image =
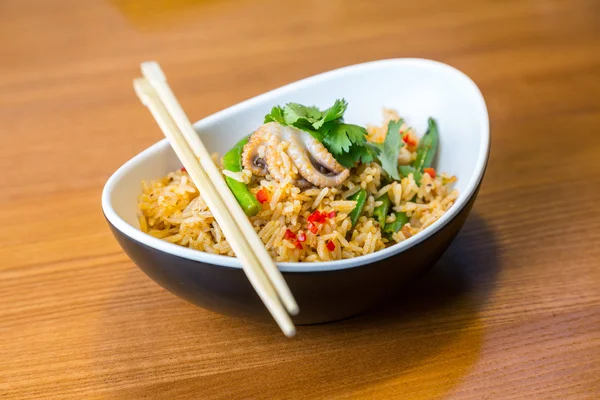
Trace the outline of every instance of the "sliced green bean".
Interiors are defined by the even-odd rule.
[[[383,196],[379,197],[376,201],[381,201],[382,204],[374,208],[373,215],[378,221],[382,230],[383,230],[386,224],[386,220],[391,202],[389,197],[386,192]]]
[[[348,200],[357,201],[355,208],[350,212],[349,216],[352,223],[352,227],[356,227],[355,226],[358,220],[362,213],[362,211],[366,202],[367,197],[367,190],[361,189],[356,193],[349,197]]]
[[[412,173],[416,184],[419,186],[422,178],[422,172],[409,165],[401,165],[403,166],[399,166],[399,172],[402,177],[407,177]]]
[[[401,230],[402,227],[409,222],[409,218],[407,217],[406,213],[402,212],[394,212],[395,218],[394,222],[388,223],[386,224],[383,230],[384,233],[391,234],[395,233]]]
[[[428,128],[426,132],[419,142],[417,148],[417,156],[412,165],[414,168],[422,172],[424,168],[428,168],[432,165],[437,149],[439,142],[439,133],[437,125],[433,118],[428,118]]]
[[[225,179],[227,184],[235,197],[247,216],[253,216],[257,214],[261,208],[261,204],[254,195],[249,190],[245,184],[236,180],[226,176]],[[224,169],[234,172],[241,172],[242,170],[241,156],[243,151],[243,148],[248,141],[249,137],[245,137],[226,153],[223,158],[223,165]]]

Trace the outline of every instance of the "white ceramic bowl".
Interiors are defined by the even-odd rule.
[[[466,218],[484,174],[489,152],[489,122],[484,98],[474,82],[457,69],[438,62],[420,59],[390,59],[349,66],[301,80],[250,99],[198,121],[195,127],[209,150],[224,153],[243,136],[254,130],[273,106],[293,102],[328,107],[338,98],[344,97],[349,104],[344,120],[358,124],[380,124],[382,107],[393,108],[418,132],[425,132],[428,116],[435,117],[440,130],[440,144],[434,165],[436,169],[459,177],[456,186],[460,193],[458,200],[442,218],[422,232],[405,241],[378,252],[352,259],[317,263],[278,263],[302,307],[299,322],[319,322],[346,317],[368,308],[387,293],[400,287],[430,267],[446,249]],[[266,316],[259,301],[246,282],[238,259],[205,253],[175,245],[152,237],[139,230],[136,215],[137,198],[141,191],[140,181],[158,178],[181,166],[166,140],[162,140],[136,156],[116,171],[107,182],[102,195],[102,209],[115,235],[127,253],[149,276],[171,291],[199,305],[229,314],[248,316]],[[332,294],[330,283],[350,279],[342,289],[337,291],[338,300],[327,304]],[[344,293],[348,295],[364,293],[364,300],[343,305]],[[359,288],[370,281],[384,286],[376,294]],[[317,277],[332,277],[337,270],[339,276],[331,281]],[[370,266],[362,273],[348,271],[365,269],[359,266]],[[303,287],[310,293],[304,300]],[[225,289],[223,279],[229,279]]]

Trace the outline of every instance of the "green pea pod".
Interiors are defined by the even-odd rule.
[[[437,125],[433,118],[428,118],[428,128],[426,132],[419,142],[417,148],[417,156],[412,165],[414,168],[422,172],[424,168],[428,168],[432,165],[437,149],[439,142],[439,133]]]
[[[227,184],[235,197],[247,216],[253,216],[257,214],[261,208],[261,204],[254,195],[249,190],[245,184],[236,180],[226,176],[225,179]],[[242,170],[241,156],[243,151],[243,148],[248,141],[249,137],[245,137],[226,153],[223,158],[223,165],[224,169],[234,172],[241,172]]]
[[[422,172],[418,170],[411,166],[405,165],[401,165],[403,166],[399,166],[399,172],[402,177],[407,177],[412,173],[416,184],[419,186],[421,181],[422,176]]]
[[[388,214],[389,209],[391,201],[387,193],[377,199],[376,201],[380,201],[383,203],[376,207],[373,212],[373,215],[378,221],[382,230],[383,230],[386,224],[385,220]]]
[[[409,218],[407,217],[406,213],[402,212],[394,212],[395,217],[396,217],[394,221],[385,225],[383,232],[388,234],[392,234],[401,230],[402,227],[409,222]]]
[[[364,207],[366,200],[368,196],[366,190],[362,189],[361,190],[349,197],[348,200],[356,201],[357,202],[355,207],[349,215],[352,223],[352,228],[356,225]]]

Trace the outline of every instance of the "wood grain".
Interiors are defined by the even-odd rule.
[[[600,215],[597,210],[600,190],[600,3],[595,0],[513,0],[383,1],[379,2],[298,0],[292,4],[271,0],[176,1],[94,0],[4,0],[0,6],[0,241],[0,398],[19,399],[66,398],[219,398],[596,399],[600,397]],[[107,178],[124,161],[160,138],[160,133],[130,88],[140,62],[151,58],[160,61],[193,120],[265,91],[313,74],[349,64],[389,57],[428,57],[448,63],[468,73],[481,88],[488,103],[492,127],[492,150],[487,174],[474,210],[461,234],[431,274],[411,291],[380,310],[340,323],[302,327],[297,338],[288,341],[274,326],[251,324],[198,309],[159,288],[126,258],[108,231],[100,210],[100,191]]]

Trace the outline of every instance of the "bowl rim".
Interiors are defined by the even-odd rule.
[[[488,110],[483,95],[473,80],[464,73],[453,66],[433,60],[417,58],[393,58],[355,64],[320,73],[277,88],[243,101],[200,120],[193,124],[196,130],[201,131],[204,126],[225,118],[255,104],[310,83],[316,83],[354,70],[375,68],[392,64],[406,64],[453,74],[464,81],[465,85],[471,90],[477,104],[477,111],[482,118],[479,133],[481,137],[481,144],[477,158],[476,168],[464,190],[450,209],[438,220],[418,234],[404,241],[373,253],[348,259],[318,262],[275,262],[282,272],[324,272],[352,268],[373,263],[400,253],[424,241],[440,230],[459,214],[475,193],[483,177],[489,155],[490,139]],[[102,194],[102,209],[106,219],[120,232],[131,239],[157,250],[190,260],[221,266],[242,269],[241,263],[234,257],[212,254],[174,244],[154,237],[129,224],[120,217],[113,208],[110,200],[112,191],[124,175],[142,159],[149,157],[164,147],[169,147],[167,139],[163,139],[133,157],[115,171],[105,184]]]

